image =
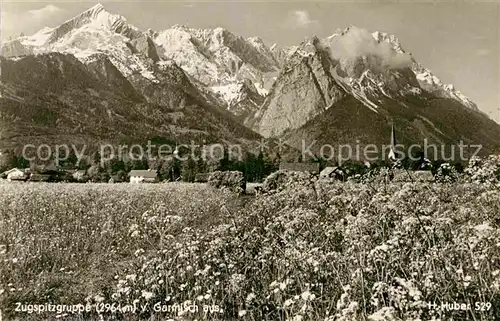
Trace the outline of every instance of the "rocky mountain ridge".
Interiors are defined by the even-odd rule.
[[[405,145],[422,144],[427,139],[430,144],[457,146],[461,141],[484,146],[483,153],[488,153],[500,148],[500,126],[486,116],[473,102],[451,86],[445,85],[429,71],[416,62],[410,54],[406,53],[395,36],[377,33],[370,34],[365,30],[352,27],[324,39],[313,37],[305,41],[292,51],[275,83],[260,109],[246,124],[266,137],[279,137],[295,147],[301,148],[315,142],[317,153],[322,145],[334,146],[347,145],[352,146],[373,144],[380,146],[387,144],[391,122],[395,124],[401,138],[400,142]]]
[[[181,67],[207,97],[208,101],[235,113],[238,118],[244,118],[258,109],[255,101],[261,101],[266,94],[279,70],[279,66],[273,55],[260,38],[252,37],[247,39],[237,36],[222,28],[208,29],[194,29],[177,25],[169,29],[157,32],[152,30],[142,31],[127,22],[124,17],[108,12],[101,4],[97,5],[54,28],[45,28],[31,36],[24,36],[5,43],[2,48],[2,56],[7,57],[15,57],[53,52],[71,53],[84,63],[94,60],[97,54],[105,54],[124,76],[131,78],[143,78],[155,83],[160,83],[155,73],[157,69],[172,62]],[[249,89],[256,98],[247,99]]]
[[[409,54],[404,51],[398,39],[394,36],[379,32],[369,33],[363,29],[352,27],[339,31],[324,40],[314,37],[306,40],[297,47],[292,49],[276,82],[261,108],[246,124],[265,136],[279,136],[288,130],[298,128],[310,120],[327,110],[338,101],[347,95],[351,95],[368,108],[368,112],[379,113],[384,99],[396,100],[404,108],[408,108],[404,102],[407,96],[420,97],[423,101],[429,96],[451,99],[466,107],[479,112],[476,105],[452,86],[443,84],[438,78],[420,64]]]
[[[299,136],[328,138],[333,132],[324,128],[326,119],[340,128],[360,122],[351,133],[348,129],[335,131],[337,135],[366,137],[361,131],[371,132],[381,141],[388,123],[399,117],[411,142],[412,129],[416,138],[423,132],[439,141],[452,141],[461,137],[473,142],[472,137],[483,137],[492,148],[495,144],[487,137],[473,134],[474,129],[496,136],[498,124],[490,122],[474,103],[451,85],[446,85],[405,50],[395,36],[380,32],[371,32],[352,26],[323,39],[313,36],[296,46],[286,47],[275,45],[267,47],[259,37],[244,38],[222,28],[208,29],[197,29],[179,25],[160,31],[142,31],[127,22],[124,17],[109,12],[99,4],[56,27],[43,29],[31,36],[24,36],[5,43],[2,49],[3,62],[20,72],[28,67],[39,68],[30,59],[40,59],[39,63],[53,61],[54,53],[72,55],[81,65],[73,61],[70,65],[76,68],[84,67],[86,77],[103,84],[131,102],[176,111],[195,105],[223,115],[224,121],[209,127],[220,133],[220,124],[224,123],[233,128],[240,128],[247,137],[249,133],[231,122],[243,124],[266,137],[289,138],[297,143]],[[53,93],[49,79],[58,68],[58,63],[50,63],[51,68],[36,70],[33,79],[24,79],[27,84],[3,84],[5,99],[17,100],[16,87],[35,88],[34,79],[41,84],[34,92],[44,89],[51,98]],[[445,122],[444,112],[455,113],[467,135],[463,135]],[[12,83],[18,76],[11,72],[5,81]],[[470,118],[471,125],[466,124],[464,115]],[[480,123],[486,128],[474,127]]]
[[[89,57],[85,64],[70,54],[55,52],[28,56],[17,59],[7,59],[0,57],[2,72],[0,79],[0,149],[17,149],[27,144],[40,145],[70,144],[85,145],[95,149],[101,143],[120,144],[146,144],[148,140],[156,139],[162,142],[207,145],[218,143],[227,144],[237,144],[249,149],[254,142],[260,139],[259,135],[237,122],[232,114],[207,103],[205,98],[190,81],[182,70],[176,64],[164,65],[154,72],[159,84],[142,78],[136,79],[125,77],[106,55],[97,54]]]

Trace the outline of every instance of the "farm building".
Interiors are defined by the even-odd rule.
[[[317,174],[319,173],[320,165],[319,163],[288,163],[284,162],[279,165],[279,170],[284,171],[305,172],[309,172],[313,174]]]
[[[339,167],[328,166],[330,167],[325,167],[320,173],[320,178],[326,179],[328,178],[343,179],[345,174],[344,173]]]
[[[131,184],[132,183],[152,183],[157,182],[158,178],[157,172],[153,170],[132,170],[129,174]]]
[[[0,176],[4,177],[9,181],[25,181],[29,178],[30,172],[29,168],[25,169],[23,169],[13,168],[1,174]]]

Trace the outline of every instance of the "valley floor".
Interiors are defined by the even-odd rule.
[[[0,184],[0,310],[5,320],[237,320],[492,320],[500,314],[500,186],[471,184],[368,184],[312,181],[290,182],[275,190],[252,197],[242,197],[201,184],[172,183],[164,184]],[[40,304],[60,304],[59,308],[78,304],[91,312],[33,311]]]

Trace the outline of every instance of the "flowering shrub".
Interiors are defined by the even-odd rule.
[[[487,158],[474,158],[470,159],[468,166],[465,168],[464,172],[470,176],[470,180],[475,183],[484,183],[493,184],[500,181],[500,156],[491,155]]]
[[[391,179],[391,175],[393,178],[392,170],[388,168],[384,167],[379,167],[369,171],[369,172],[364,175],[363,176],[360,181],[366,183],[378,184],[389,183]]]
[[[243,193],[245,190],[246,183],[242,172],[236,171],[216,171],[209,174],[208,181],[208,185],[218,188],[227,188],[233,192],[238,193]]]
[[[291,185],[295,186],[299,185],[306,186],[310,186],[315,180],[315,176],[307,172],[303,172],[283,170],[280,170],[275,172],[270,175],[264,180],[262,188],[266,191],[282,190],[291,186]]]
[[[148,308],[133,315],[125,311],[102,313],[104,317],[152,320],[384,320],[494,320],[500,305],[500,232],[498,218],[500,211],[500,185],[487,185],[465,182],[452,184],[430,183],[380,183],[334,182],[303,174],[281,176],[278,184],[265,193],[249,199],[199,184],[164,184],[133,186],[128,184],[49,185],[45,184],[1,184],[0,193],[0,304],[7,316],[22,318],[26,316],[12,311],[15,302],[114,303],[123,305],[148,304]],[[428,307],[433,303],[471,303],[470,311],[438,310]],[[166,306],[193,307],[160,312],[152,308],[159,303]],[[476,302],[491,303],[491,309],[474,310]],[[98,317],[89,313],[84,319]]]
[[[456,181],[459,177],[459,174],[453,166],[448,163],[442,163],[437,169],[435,174],[435,178],[436,182],[445,183],[452,183]]]

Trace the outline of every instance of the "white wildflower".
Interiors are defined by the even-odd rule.
[[[246,302],[249,303],[256,298],[256,295],[254,293],[250,293],[246,298]]]
[[[94,298],[95,302],[99,303],[103,301],[104,301],[105,298],[99,295],[95,295]]]
[[[309,291],[306,291],[301,294],[301,298],[305,301],[311,301],[315,299],[315,295],[313,294]]]
[[[129,274],[131,275],[127,275],[125,276],[126,280],[130,281],[135,282],[136,280],[137,275],[135,274]]]
[[[143,290],[141,294],[141,296],[145,298],[146,301],[147,299],[147,301],[151,299],[153,297],[153,293],[151,292],[145,291]]]

